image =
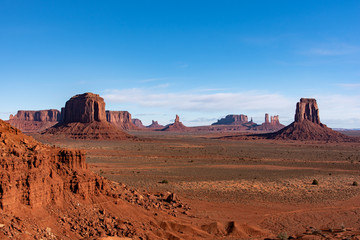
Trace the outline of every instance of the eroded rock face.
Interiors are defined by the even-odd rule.
[[[132,122],[136,127],[141,128],[145,128],[145,127],[140,119],[134,118],[132,118]]]
[[[50,122],[58,122],[60,119],[60,113],[58,110],[54,109],[49,109],[51,110],[47,110],[31,111],[19,110],[15,116],[11,115],[10,116],[9,120],[16,120],[31,121]]]
[[[177,114],[173,124],[170,124],[166,126],[166,127],[161,130],[162,131],[170,131],[185,132],[190,131],[190,129],[184,125],[182,124],[184,123],[180,122],[180,119],[178,115]]]
[[[0,150],[1,154],[0,163],[0,209],[10,210],[16,208],[21,204],[33,207],[43,206],[52,202],[57,203],[61,202],[64,191],[69,191],[74,192],[74,186],[80,184],[71,177],[71,172],[87,170],[84,152],[66,149],[60,149],[43,145],[32,138],[23,134],[18,130],[0,120]],[[88,183],[82,182],[83,186],[79,186],[77,191],[81,191],[88,196],[87,188],[95,190],[95,182],[88,181]],[[79,176],[79,182],[83,176]]]
[[[131,138],[129,134],[126,133],[106,120],[105,102],[99,95],[91,93],[85,93],[74,96],[66,103],[65,108],[63,108],[61,113],[62,121],[50,128],[46,130],[43,134],[65,135],[64,136],[76,139],[94,139],[103,140],[108,139],[119,140]],[[124,119],[132,118],[129,113],[126,114],[119,112],[113,114],[109,113],[109,119],[110,119],[123,125]],[[131,121],[127,121],[131,123]]]
[[[317,104],[316,99],[310,98],[302,98],[301,97],[300,102],[297,103],[296,108],[295,118],[295,122],[301,122],[304,120],[308,120],[314,123],[319,124],[320,124],[319,109]]]
[[[90,123],[95,121],[100,122],[106,122],[106,118],[105,105],[104,99],[97,94],[89,93],[83,93],[85,94],[80,94],[73,97],[67,101],[65,106],[64,111],[62,122],[65,123],[71,123],[75,122],[86,123]]]
[[[273,116],[271,116],[271,120],[270,124],[273,125],[279,125],[280,124],[279,120],[279,116],[277,115]]]
[[[106,111],[106,120],[109,122],[122,129],[129,130],[133,130],[138,128],[133,124],[132,120],[131,115],[128,111]]]
[[[269,114],[267,112],[265,115],[265,124],[268,123],[269,123]]]
[[[61,115],[59,111],[54,109],[53,109],[48,110],[31,111],[23,110],[19,110],[16,115],[10,115],[8,122],[14,127],[18,128],[19,129],[24,132],[40,132],[48,128],[49,128],[59,122],[61,118]]]
[[[160,129],[164,128],[164,126],[159,124],[158,121],[156,121],[152,120],[152,124],[148,126],[147,127],[147,128],[154,129]]]
[[[219,120],[215,123],[211,124],[214,125],[232,125],[243,124],[248,122],[248,116],[241,114],[239,115],[227,115],[226,117]]]

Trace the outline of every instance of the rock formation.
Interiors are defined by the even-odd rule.
[[[268,124],[269,122],[269,115],[267,112],[265,115],[265,124]]]
[[[133,117],[132,122],[136,127],[141,128],[145,128],[145,127],[140,119],[134,118]]]
[[[15,116],[11,115],[10,116],[8,121],[12,126],[17,128],[24,132],[39,132],[44,131],[44,130],[53,126],[59,122],[61,118],[60,112],[59,111],[54,109],[49,109],[51,110],[28,111],[23,110],[19,110]]]
[[[277,131],[281,129],[286,126],[281,124],[279,120],[279,116],[277,115],[273,116],[269,116],[269,115],[267,112],[265,115],[265,122],[260,125],[254,127],[253,129],[257,131],[261,131],[272,132]],[[269,120],[270,117],[270,122]]]
[[[349,137],[333,130],[329,128],[325,125],[320,122],[319,111],[317,104],[315,99],[309,98],[301,98],[296,107],[295,117],[295,121],[288,126],[274,133],[266,135],[267,138],[272,139],[279,139],[302,140],[325,141],[333,141],[337,142],[350,141],[358,141],[357,139]]]
[[[118,127],[125,130],[134,130],[139,128],[132,122],[131,114],[127,111],[106,111],[106,120],[110,123],[111,123],[117,127]]]
[[[84,123],[90,123],[95,121],[100,122],[106,122],[105,104],[104,99],[97,94],[89,93],[83,93],[85,94],[80,94],[73,97],[69,100],[66,103],[63,116],[62,123],[71,123],[75,122]]]
[[[147,127],[147,128],[152,129],[163,129],[164,127],[164,126],[159,124],[158,121],[156,121],[152,120],[152,124],[148,126]]]
[[[85,93],[74,96],[66,102],[65,108],[62,109],[62,121],[51,128],[47,129],[44,134],[59,134],[78,139],[125,139],[130,137],[130,136],[118,128],[106,121],[105,102],[99,95],[91,93]]]
[[[180,121],[180,119],[178,115],[177,114],[173,124],[170,124],[165,127],[166,128],[161,129],[161,131],[174,131],[183,132],[188,131],[191,129],[183,125]]]
[[[98,239],[105,236],[114,239],[163,239],[211,239],[215,237],[197,227],[187,224],[193,219],[187,216],[189,207],[177,198],[170,203],[166,201],[171,194],[151,194],[131,188],[125,185],[112,182],[98,175],[87,169],[84,152],[76,150],[56,148],[41,144],[31,137],[25,135],[0,119],[0,216],[1,220],[0,231],[0,239]],[[184,223],[169,214],[183,215]],[[172,231],[170,227],[161,227],[165,224],[182,230],[182,232]]]
[[[301,97],[300,102],[297,103],[296,108],[295,118],[295,122],[301,122],[305,120],[308,120],[316,124],[320,124],[319,110],[317,104],[316,100],[312,98],[302,98]]]
[[[242,115],[227,115],[226,117],[219,120],[215,123],[211,124],[214,125],[240,125],[248,122],[248,117],[246,115],[240,114]]]

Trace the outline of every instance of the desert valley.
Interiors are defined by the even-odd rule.
[[[287,126],[282,125],[278,116],[265,115],[264,123],[258,124],[243,114],[226,116],[209,126],[186,127],[177,114],[174,123],[164,126],[153,120],[151,125],[145,127],[139,119],[133,119],[128,111],[107,111],[104,99],[97,94],[85,93],[70,98],[61,110],[19,111],[7,121],[0,121],[0,158],[1,162],[0,205],[0,239],[268,239],[360,239],[360,137],[360,131],[334,131],[320,121],[320,111],[315,99],[303,98],[294,106],[294,122]]]

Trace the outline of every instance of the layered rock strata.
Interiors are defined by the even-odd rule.
[[[106,111],[106,118],[107,122],[111,123],[117,127],[126,130],[134,130],[139,128],[132,122],[131,114],[127,111]]]
[[[185,132],[190,130],[190,129],[182,124],[182,122],[180,122],[180,119],[178,115],[176,115],[175,119],[173,124],[170,124],[166,126],[166,127],[161,130],[162,131],[170,131]]]
[[[238,125],[243,124],[248,122],[248,116],[241,114],[239,115],[227,115],[226,117],[219,120],[215,123],[211,124],[214,125]]]
[[[293,123],[273,134],[269,134],[265,137],[272,139],[282,139],[299,140],[328,141],[333,142],[354,141],[358,141],[358,139],[352,138],[335,131],[329,128],[324,124],[320,123],[319,109],[316,100],[312,98],[301,98],[296,107],[295,118]]]
[[[85,93],[74,96],[66,102],[65,108],[62,109],[62,121],[51,128],[47,129],[43,134],[61,134],[71,138],[80,139],[112,139],[117,140],[129,138],[129,135],[113,125],[106,121],[105,102],[99,95],[91,93]]]
[[[59,111],[54,109],[49,109],[51,110],[43,110],[33,111],[19,110],[14,116],[10,115],[8,122],[14,127],[15,127],[19,129],[24,132],[40,132],[58,123],[61,119],[61,115]]]

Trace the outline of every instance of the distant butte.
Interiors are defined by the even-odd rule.
[[[131,115],[128,111],[106,111],[106,118],[107,122],[111,123],[115,126],[122,129],[127,130],[135,130],[139,128],[134,124],[132,120]]]
[[[44,130],[55,125],[60,121],[61,117],[60,111],[53,109],[47,110],[30,111],[26,110],[19,110],[16,115],[10,115],[9,119],[7,122],[11,124],[12,126],[17,128],[24,132],[39,132]]]
[[[155,121],[153,119],[151,125],[147,126],[147,128],[152,129],[163,129],[165,126],[159,124],[158,121]]]
[[[162,131],[173,131],[182,132],[189,131],[189,128],[183,125],[181,121],[180,123],[180,119],[178,115],[177,114],[173,124],[170,124],[166,126],[166,127],[161,130]]]
[[[44,134],[58,134],[77,139],[122,139],[131,138],[128,134],[106,121],[105,102],[99,95],[91,93],[85,93],[74,96],[66,102],[65,108],[63,108],[61,113],[62,117],[61,122],[50,128],[45,131]]]
[[[246,123],[248,123],[248,116],[242,114],[238,115],[231,114],[233,115],[228,115],[224,118],[223,118],[212,124],[213,125],[240,125]]]
[[[355,141],[359,141],[355,138],[349,137],[333,130],[329,128],[324,124],[323,125],[320,121],[319,109],[316,100],[312,98],[301,98],[296,106],[295,119],[293,123],[277,132],[264,135],[269,139],[299,140],[327,141],[340,142]]]

